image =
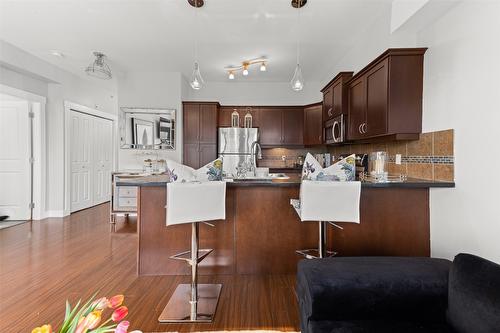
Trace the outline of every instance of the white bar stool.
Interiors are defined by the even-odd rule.
[[[206,221],[225,219],[225,209],[226,183],[222,181],[209,181],[205,182],[179,183],[167,183],[166,226],[191,223],[191,249],[177,254],[170,257],[171,259],[184,260],[191,266],[191,284],[179,284],[160,316],[158,320],[163,323],[196,322],[211,322],[215,315],[222,284],[198,284],[198,264],[214,250],[212,249],[199,249],[199,222],[214,226]]]
[[[296,250],[296,253],[302,255],[308,259],[329,257],[337,253],[327,250],[326,228],[328,223],[338,228],[344,229],[334,222],[347,222],[360,223],[359,214],[361,183],[356,181],[308,181],[306,180],[301,182],[300,195],[300,200],[292,199],[290,204],[294,207],[302,222],[315,221],[319,221],[319,232],[318,249]]]

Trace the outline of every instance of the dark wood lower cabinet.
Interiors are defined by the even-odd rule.
[[[301,222],[290,204],[290,199],[299,197],[299,186],[284,187],[274,186],[246,186],[228,185],[226,201],[226,220],[216,221],[214,229],[204,225],[200,226],[200,248],[213,248],[214,252],[201,263],[200,274],[280,274],[295,273],[297,262],[302,258],[294,252],[298,249],[316,248],[318,243],[318,222]],[[372,256],[376,255],[399,256],[430,256],[429,201],[429,188],[412,189],[394,188],[362,188],[361,201],[361,224],[339,222],[343,230],[328,226],[328,248],[338,252],[338,256]],[[165,208],[166,198],[165,187],[140,187],[138,209],[139,216],[138,269],[139,275],[168,275],[189,274],[189,269],[185,263],[169,259],[170,255],[189,249],[190,239],[190,224],[165,227]]]

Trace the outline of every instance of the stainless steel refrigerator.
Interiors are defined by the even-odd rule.
[[[236,167],[244,162],[249,162],[252,160],[251,155],[251,146],[253,142],[258,141],[258,128],[219,128],[218,149],[218,156],[223,159],[223,171],[228,176],[236,176]]]

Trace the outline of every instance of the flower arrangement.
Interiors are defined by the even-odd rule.
[[[110,298],[103,297],[95,300],[95,295],[80,307],[81,300],[80,299],[72,310],[68,301],[66,301],[66,310],[64,320],[59,330],[53,330],[50,324],[43,325],[32,330],[32,333],[105,333],[109,332],[122,333],[127,333],[129,322],[124,320],[128,313],[128,308],[122,304],[124,300],[124,295],[117,295]],[[106,320],[102,322],[103,312],[107,309],[112,310],[111,316]]]

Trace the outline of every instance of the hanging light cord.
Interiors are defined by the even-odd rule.
[[[298,0],[298,4],[297,11],[298,9],[297,20],[297,33],[296,31],[297,43],[297,65],[299,65],[300,55],[300,12],[302,1],[303,0]]]
[[[195,0],[195,12],[194,16],[195,24],[194,44],[194,54],[195,62],[198,63],[198,39],[197,32],[199,31],[198,26],[199,28],[198,21],[198,0]]]

